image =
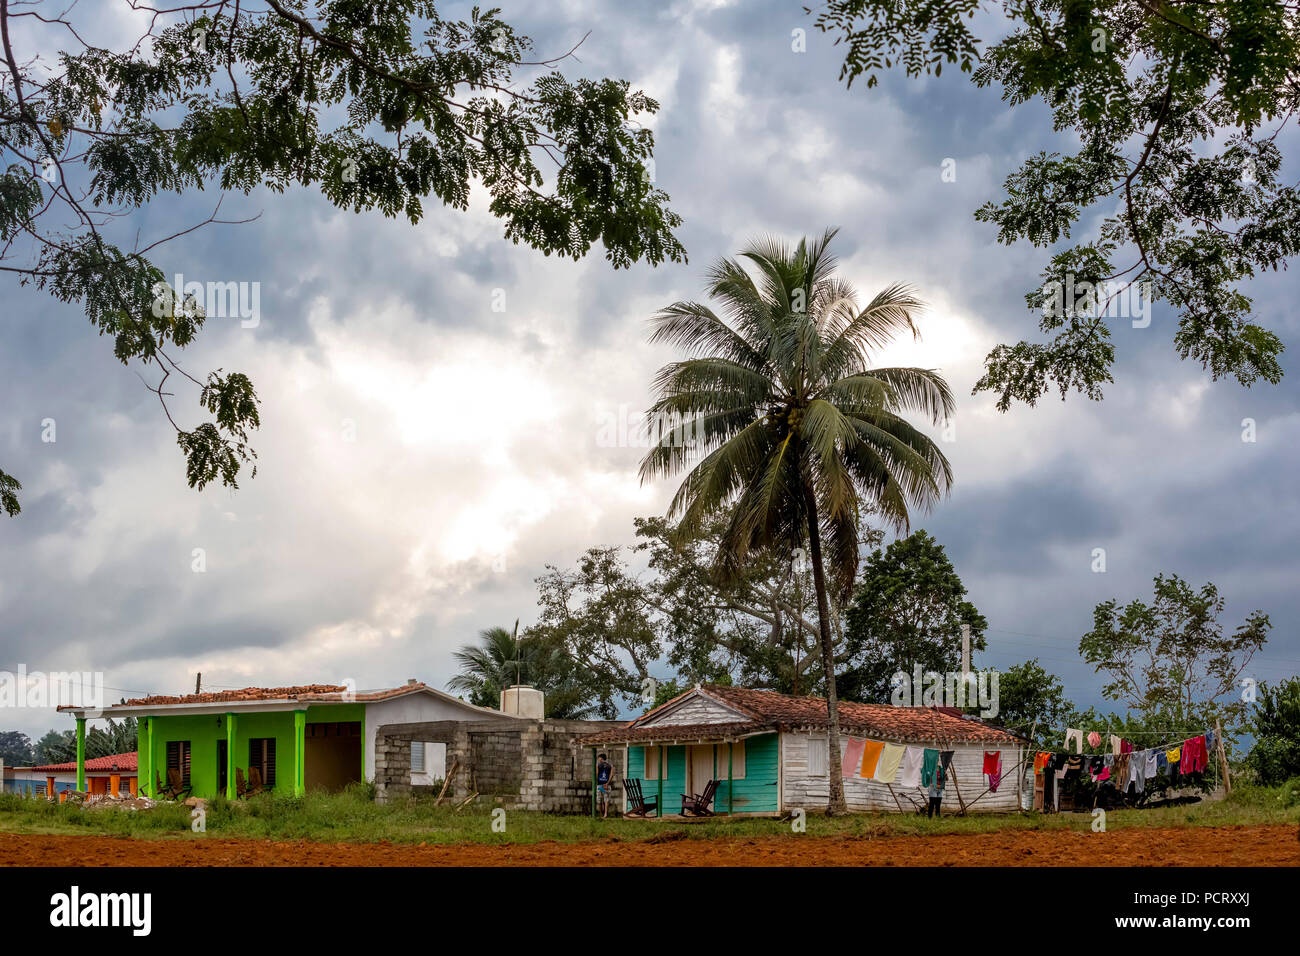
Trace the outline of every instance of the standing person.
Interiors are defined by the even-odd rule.
[[[945,768],[940,764],[935,769],[928,791],[927,818],[940,816],[940,806],[946,782]]]
[[[600,753],[596,768],[597,794],[602,810],[602,818],[607,818],[609,805],[609,787],[612,780],[614,767],[607,760],[606,754]]]

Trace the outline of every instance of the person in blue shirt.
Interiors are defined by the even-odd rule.
[[[596,767],[597,797],[602,809],[602,818],[607,818],[609,805],[609,788],[612,780],[614,769],[607,759],[606,754],[600,753]]]

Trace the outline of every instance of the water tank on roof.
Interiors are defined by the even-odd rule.
[[[533,719],[540,720],[544,718],[544,693],[538,689],[527,685],[513,685],[500,693],[500,709],[502,713]]]

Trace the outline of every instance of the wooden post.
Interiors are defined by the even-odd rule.
[[[662,818],[664,814],[663,781],[665,773],[665,749],[661,744],[659,748],[658,777],[657,805],[656,812],[658,818]]]
[[[734,742],[728,742],[728,816],[733,815],[734,811],[734,800],[733,796],[734,788]]]
[[[1230,794],[1232,789],[1228,764],[1226,758],[1226,752],[1223,742],[1223,735],[1220,721],[1216,720],[1215,732],[1216,740],[1216,750],[1218,754],[1223,775],[1225,788],[1225,792]]]
[[[596,747],[591,747],[592,759],[591,788],[591,818],[594,820],[596,816],[596,798],[597,778],[596,755],[597,751]]]

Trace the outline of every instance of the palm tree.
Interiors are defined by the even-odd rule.
[[[453,653],[462,671],[447,682],[450,689],[468,694],[470,702],[478,706],[496,708],[499,704],[501,691],[521,682],[542,690],[545,695],[546,716],[556,719],[584,719],[595,713],[585,686],[579,678],[578,669],[561,644],[546,634],[527,631],[518,642],[510,631],[499,626],[480,631],[478,645],[465,645]]]
[[[669,508],[681,540],[697,534],[711,515],[728,512],[718,571],[734,575],[746,557],[766,547],[786,548],[811,559],[829,720],[830,814],[846,811],[840,774],[839,727],[828,591],[843,599],[850,593],[858,564],[859,518],[864,507],[873,507],[897,531],[909,528],[909,507],[928,509],[948,492],[952,479],[950,464],[935,444],[900,415],[917,411],[936,424],[951,416],[956,404],[945,380],[932,369],[870,367],[867,356],[902,331],[918,336],[914,319],[924,306],[908,287],[891,284],[860,309],[853,286],[833,275],[834,258],[826,251],[837,230],[828,230],[817,240],[802,239],[794,249],[772,238],[754,242],[740,255],[757,270],[755,278],[738,259],[722,259],[710,270],[708,296],[722,307],[722,317],[705,304],[678,301],[656,314],[651,342],[680,346],[690,357],[663,367],[653,383],[658,395],[649,415],[658,424],[657,440],[641,464],[641,481],[688,471]]]

